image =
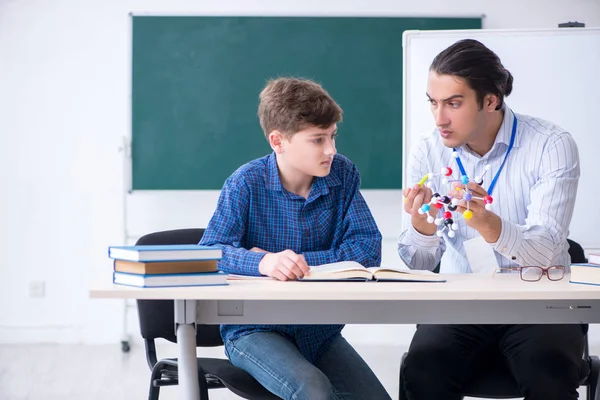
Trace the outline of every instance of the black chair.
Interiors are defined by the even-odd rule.
[[[145,344],[147,362],[152,372],[148,400],[158,400],[161,386],[178,385],[177,358],[157,359],[155,339],[162,338],[174,343],[177,341],[174,324],[174,300],[137,300],[140,328]],[[237,395],[246,399],[267,400],[279,399],[256,381],[253,377],[243,370],[234,366],[227,359],[205,358],[197,358],[199,377],[205,377],[199,379],[200,395],[200,400],[209,399],[208,390],[218,388],[227,388]],[[136,245],[198,244],[205,229],[182,229],[157,232],[145,235],[137,241]],[[214,347],[223,345],[218,325],[202,325],[198,324],[196,330],[196,344],[200,347]]]
[[[522,398],[517,383],[511,374],[503,358],[499,357],[485,368],[470,382],[465,387],[462,394],[463,396],[495,399],[505,399]],[[584,354],[582,360],[582,378],[580,382],[580,386],[586,386],[587,400],[600,400],[600,394],[598,390],[598,384],[600,376],[600,359],[596,356],[589,356],[589,347],[587,335],[586,334],[584,345]],[[572,263],[583,263],[587,262],[583,249],[578,243],[568,239],[569,246],[569,251]],[[401,359],[399,379],[399,400],[408,400],[403,386],[402,375],[402,370],[405,359],[408,353],[404,353]],[[439,269],[439,264],[435,269]]]

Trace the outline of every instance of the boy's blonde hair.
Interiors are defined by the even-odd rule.
[[[312,126],[326,128],[342,120],[343,110],[320,85],[310,80],[283,77],[269,81],[259,96],[260,101],[258,109],[258,115],[260,123],[266,137],[274,130],[278,130],[289,137],[301,130]]]

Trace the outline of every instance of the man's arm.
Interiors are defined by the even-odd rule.
[[[549,144],[543,153],[539,171],[541,176],[531,190],[531,202],[528,207],[528,214],[524,225],[519,225],[503,219],[501,221],[502,226],[500,235],[493,248],[505,257],[520,265],[549,266],[552,262],[563,249],[562,243],[566,240],[574,208],[580,172],[577,146],[570,134],[562,134],[553,142]]]
[[[420,269],[433,270],[440,261],[445,249],[445,242],[435,234],[436,227],[434,224],[430,224],[433,234],[422,234],[424,224],[428,224],[426,221],[427,215],[413,215],[406,211],[403,215],[403,230],[399,237],[398,244],[398,253],[401,258],[410,269]],[[410,182],[405,183],[406,186],[419,182],[425,174],[431,172],[427,163],[428,157],[440,157],[436,155],[429,154],[429,148],[425,140],[421,140],[411,152],[408,164],[409,176]],[[420,218],[422,223],[415,226],[415,219]]]
[[[218,244],[223,246],[223,255],[218,264],[219,269],[227,273],[260,276],[258,266],[265,253],[250,251],[241,247],[243,237],[248,221],[248,211],[250,194],[249,189],[245,182],[240,179],[229,178],[223,186],[215,212],[212,217],[200,242],[201,245],[213,245]]]
[[[341,245],[337,248],[321,251],[304,252],[303,255],[307,263],[312,266],[348,260],[356,261],[366,267],[379,266],[381,262],[381,246],[382,236],[368,207],[360,192],[360,174],[354,165],[343,189],[346,193],[346,204],[338,205],[347,209],[344,215],[343,221],[344,231]]]

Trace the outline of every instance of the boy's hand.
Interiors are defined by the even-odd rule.
[[[423,214],[419,214],[419,210],[422,205],[430,203],[432,196],[432,191],[428,187],[416,184],[411,188],[407,188],[403,189],[404,203],[404,210],[411,215],[411,222],[414,228],[420,233],[426,235],[433,235],[436,231],[436,225],[427,222],[427,218],[428,214],[435,217],[439,210],[434,207],[432,207],[429,213]]]
[[[291,250],[287,250],[277,253],[267,253],[261,260],[259,264],[259,272],[263,275],[269,276],[281,281],[291,280],[295,280],[302,277],[309,272],[309,268],[302,254],[297,254]]]
[[[262,253],[267,253],[269,252],[258,247],[254,247],[250,249],[250,251]]]

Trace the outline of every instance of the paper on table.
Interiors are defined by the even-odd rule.
[[[252,276],[246,275],[228,274],[227,279],[228,280],[274,280],[276,279],[268,276]]]

